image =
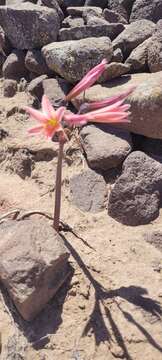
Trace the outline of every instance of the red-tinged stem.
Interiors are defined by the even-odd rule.
[[[59,142],[59,149],[57,166],[56,175],[56,179],[55,196],[55,200],[54,213],[54,217],[53,226],[54,228],[58,233],[59,229],[60,218],[61,202],[61,191],[62,173],[62,168],[63,150],[65,141],[61,139]]]

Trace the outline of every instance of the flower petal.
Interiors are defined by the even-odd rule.
[[[42,123],[43,121],[44,123],[47,119],[47,117],[41,112],[37,110],[30,107],[24,107],[25,111],[31,115],[34,119]]]
[[[31,134],[36,134],[41,132],[43,128],[43,126],[38,126],[28,129],[28,133]]]
[[[65,107],[61,107],[57,109],[59,110],[56,111],[56,116],[58,120],[58,122],[61,122],[62,119],[66,110],[66,108]]]
[[[56,113],[50,101],[46,95],[44,94],[42,98],[42,108],[43,112],[49,119],[52,118],[56,117]]]

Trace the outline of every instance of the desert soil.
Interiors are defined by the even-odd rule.
[[[66,245],[71,253],[70,260],[72,271],[68,280],[58,292],[56,297],[51,301],[37,318],[30,323],[25,322],[17,312],[3,287],[0,302],[1,360],[71,360],[112,360],[117,359],[140,360],[162,360],[162,272],[161,251],[144,240],[143,234],[156,230],[162,230],[162,212],[157,220],[148,225],[135,227],[124,226],[108,216],[106,209],[98,214],[83,213],[72,204],[69,188],[69,178],[87,167],[77,143],[73,137],[66,146],[63,170],[62,206],[61,219],[72,227],[78,237],[69,232],[62,232]],[[55,147],[55,155],[52,159],[44,154],[39,144],[40,140],[29,138],[26,133],[27,129],[32,123],[22,111],[22,107],[27,100],[27,94],[19,93],[12,99],[4,98],[2,94],[3,81],[1,79],[0,88],[0,127],[8,131],[9,136],[0,141],[0,154],[1,158],[0,177],[0,215],[17,208],[25,211],[38,209],[52,214],[54,193],[53,188],[53,182],[57,160],[57,144],[52,145],[46,144],[47,148],[51,146]],[[15,173],[11,165],[13,152],[22,147],[30,149],[38,148],[38,156],[34,157],[31,174],[24,179]],[[108,183],[108,192],[112,185]]]

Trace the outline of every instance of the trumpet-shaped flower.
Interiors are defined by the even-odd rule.
[[[97,110],[88,112],[89,113],[81,114],[73,114],[69,112],[65,112],[64,118],[65,122],[71,126],[75,125],[78,126],[86,124],[87,122],[108,123],[125,123],[123,122],[129,123],[128,117],[130,113],[128,110],[129,110],[130,106],[129,104],[123,104],[125,98],[121,99],[123,100],[117,101],[113,101],[115,102],[111,105],[106,106]]]
[[[52,105],[46,95],[43,95],[42,100],[42,111],[39,111],[34,109],[30,107],[25,107],[26,112],[30,114],[32,118],[33,118],[37,121],[38,121],[39,125],[31,128],[28,131],[29,134],[43,134],[48,138],[52,139],[56,132],[57,133],[58,133],[65,138],[66,138],[61,122],[65,112],[65,107],[61,107],[56,110],[58,111],[55,111]]]
[[[65,98],[66,101],[69,101],[74,98],[94,84],[101,75],[106,68],[107,60],[103,58],[102,62],[90,70],[83,78],[69,93]]]
[[[90,111],[96,110],[102,108],[103,108],[109,105],[112,105],[117,102],[121,100],[125,101],[125,100],[136,88],[136,86],[132,85],[127,90],[122,92],[122,93],[115,95],[100,101],[88,103],[83,103],[80,108],[80,113],[84,113]]]

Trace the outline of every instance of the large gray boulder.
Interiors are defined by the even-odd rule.
[[[160,198],[162,194],[162,164],[140,151],[136,151],[129,155],[125,161],[123,165],[123,169],[122,174],[117,180],[114,187],[111,192],[109,197],[108,210],[109,215],[116,219],[118,221],[128,225],[137,225],[146,224],[153,220],[157,217],[159,213],[160,203]]]
[[[160,0],[135,0],[132,10],[130,18],[130,22],[131,22],[142,19],[147,19],[152,21],[156,23],[156,22],[162,18],[162,1]]]
[[[83,39],[75,41],[72,40],[70,41],[54,42],[42,48],[42,53],[49,68],[60,75],[68,81],[74,83],[78,81],[92,68],[101,62],[105,58],[110,61],[113,53],[110,39],[106,37],[99,38],[91,38]]]
[[[149,50],[152,46],[152,37],[151,37],[147,39],[134,49],[129,56],[126,61],[127,62],[125,63],[130,65],[131,72],[141,71],[142,72],[148,71],[148,54]]]
[[[20,49],[27,49],[40,48],[45,45],[53,41],[56,41],[58,34],[60,26],[60,19],[56,10],[46,7],[35,5],[28,2],[20,5],[0,6],[0,23],[4,30],[6,35],[10,41],[13,47]]]
[[[10,222],[5,225],[1,225],[0,232],[0,251],[1,255],[0,264],[0,277],[8,291],[21,315],[22,315],[25,320],[32,320],[43,308],[54,295],[65,280],[69,272],[67,265],[67,260],[69,256],[68,252],[63,243],[62,239],[48,223],[47,221],[29,220],[25,220],[20,222]]]
[[[113,42],[113,47],[114,49],[119,48],[121,48],[125,58],[127,58],[133,49],[134,49],[140,44],[151,36],[155,30],[155,24],[152,22],[148,20],[139,20],[127,26],[125,30],[117,36],[117,37]]]
[[[88,102],[99,101],[111,96],[118,94],[128,89],[130,85],[134,85],[137,87],[134,91],[129,97],[126,102],[129,102],[131,105],[131,114],[129,118],[131,122],[130,124],[122,125],[129,130],[135,133],[149,137],[155,138],[162,139],[162,81],[162,71],[155,73],[151,74],[147,73],[135,74],[128,76],[123,76],[119,79],[107,82],[102,85],[95,85],[86,91],[85,97],[84,101]],[[83,96],[82,94],[72,101],[73,103],[78,110],[83,101]]]
[[[131,143],[131,136],[128,132],[121,129],[116,128],[106,124],[101,125],[103,126],[88,125],[83,128],[80,133],[81,139],[81,143],[85,152],[88,163],[90,167],[94,169],[105,170],[116,167],[122,163],[131,151],[132,148]]]

